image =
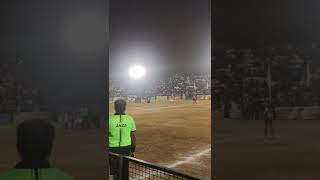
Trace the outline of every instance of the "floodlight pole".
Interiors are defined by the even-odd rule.
[[[270,105],[272,102],[272,83],[271,68],[271,61],[269,60],[267,67],[266,79],[268,87],[268,88],[269,93],[268,91],[269,101]]]
[[[271,91],[271,84],[269,87],[269,103],[272,104],[272,91],[271,93],[272,89]]]

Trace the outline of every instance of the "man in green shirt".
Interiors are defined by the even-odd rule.
[[[115,101],[114,106],[115,110],[115,114],[109,116],[109,151],[115,153],[127,156],[134,156],[133,153],[135,152],[136,144],[136,135],[135,137],[136,126],[134,120],[131,116],[125,114],[126,105],[126,101],[123,99],[119,99]],[[114,179],[117,179],[117,174],[118,162],[114,160],[110,159],[110,174],[114,176]],[[129,167],[127,167],[123,169],[127,169]]]
[[[51,180],[74,180],[73,177],[57,169],[51,167],[49,162],[49,158],[51,153],[54,137],[54,127],[48,123],[42,120],[29,120],[21,123],[17,128],[16,134],[17,136],[17,149],[20,156],[21,160],[14,169],[1,175],[0,176],[0,180]]]

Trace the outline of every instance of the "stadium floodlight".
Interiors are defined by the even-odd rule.
[[[146,73],[146,69],[143,66],[139,65],[133,65],[135,66],[131,66],[129,69],[129,76],[133,79],[137,80],[143,77],[143,75],[144,77]]]

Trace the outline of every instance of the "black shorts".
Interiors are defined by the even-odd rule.
[[[273,118],[265,118],[264,122],[265,122],[266,125],[272,125]]]
[[[126,156],[130,156],[131,152],[131,146],[127,146],[125,147],[109,147],[109,152],[111,152],[122,155]],[[113,157],[110,157],[109,155],[110,172],[111,175],[116,175],[118,174],[118,170],[119,162],[117,158]]]

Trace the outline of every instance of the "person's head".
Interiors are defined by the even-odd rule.
[[[53,142],[55,134],[55,130],[53,126],[49,124],[49,123],[42,120],[29,120],[23,122],[19,125],[18,126],[16,131],[17,141],[17,149],[19,153],[22,160],[29,161],[41,161],[48,160],[52,150]]]
[[[114,106],[116,114],[123,114],[125,113],[126,105],[126,101],[123,99],[119,99],[114,102]]]

